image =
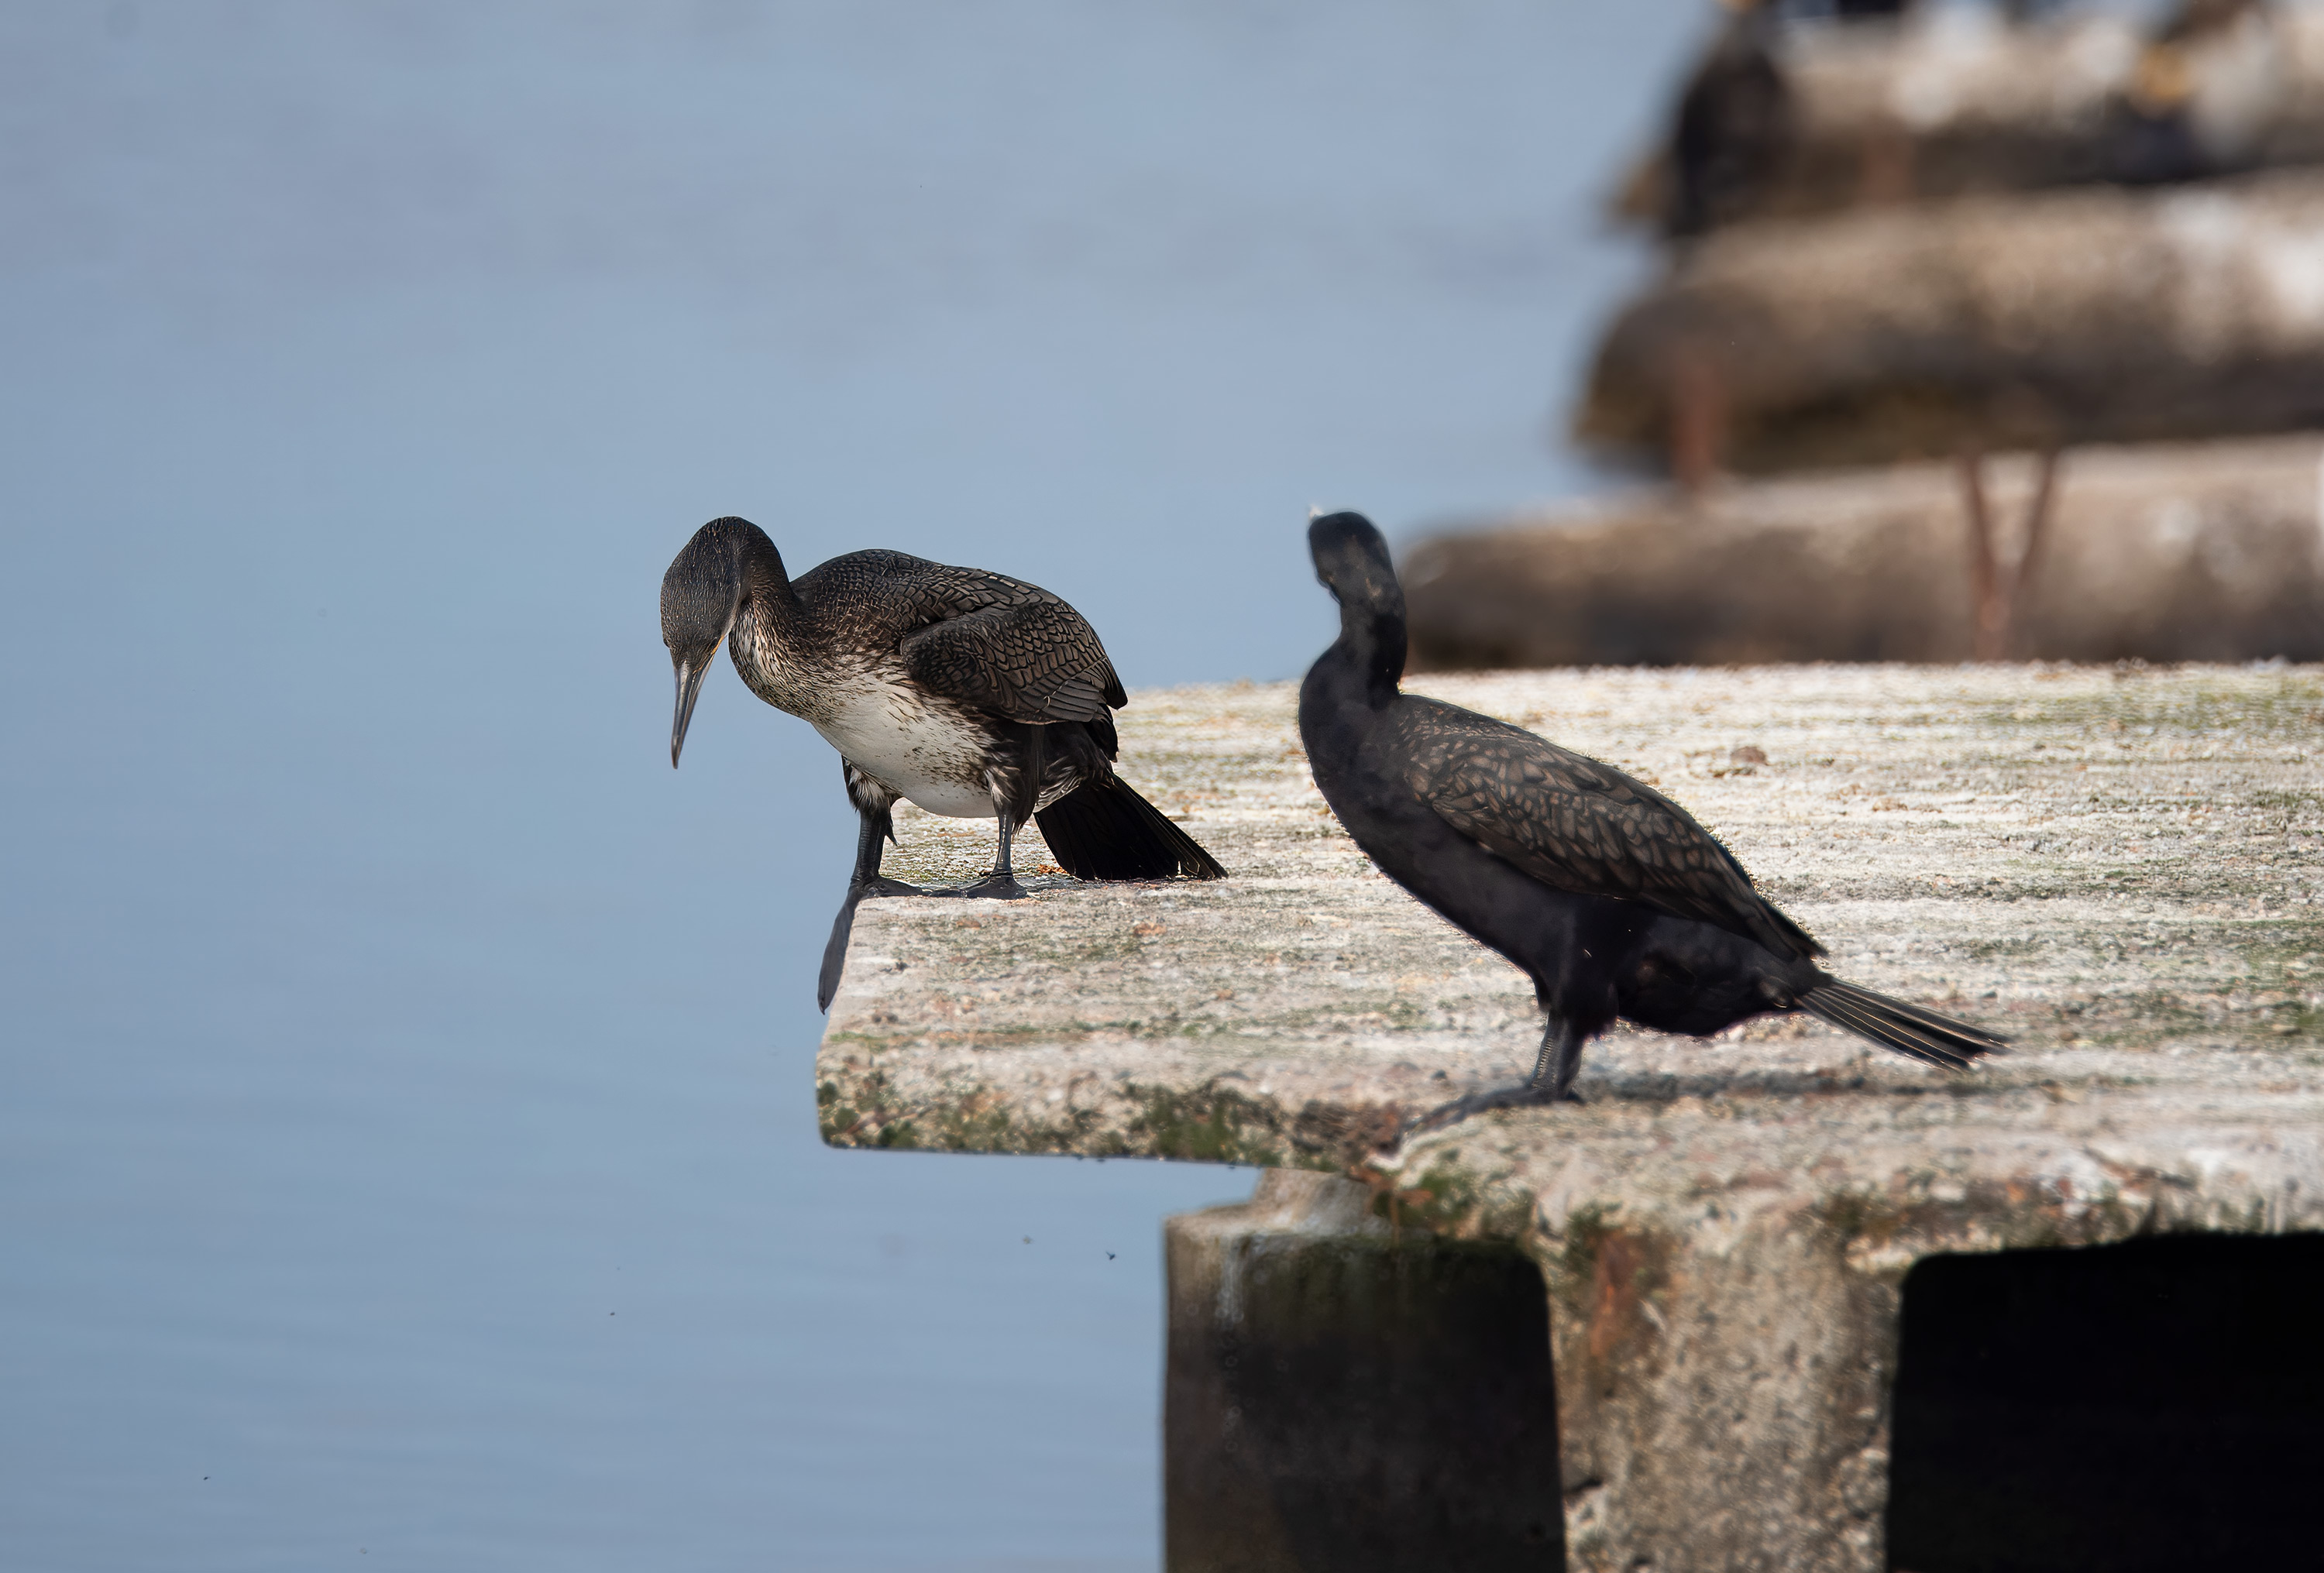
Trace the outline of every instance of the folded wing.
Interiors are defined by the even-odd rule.
[[[898,646],[908,674],[931,690],[1014,721],[1040,723],[1072,721],[1103,722],[1128,699],[1095,631],[1072,606],[1051,593],[1019,581],[973,570],[943,569],[941,580],[926,586],[929,610],[939,616],[904,636]]]
[[[1821,954],[1823,947],[1760,896],[1734,856],[1677,805],[1620,770],[1554,745],[1535,734],[1461,708],[1405,695],[1388,717],[1401,775],[1411,790],[1449,825],[1546,885],[1568,892],[1635,901],[1676,916],[1705,922],[1755,941],[1785,959]]]

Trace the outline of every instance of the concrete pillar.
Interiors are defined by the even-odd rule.
[[[1510,1245],[1443,1241],[1418,1230],[1395,1231],[1370,1212],[1367,1188],[1327,1174],[1268,1171],[1250,1202],[1170,1219],[1166,1227],[1170,1315],[1166,1403],[1166,1565],[1171,1573],[1384,1573],[1411,1569],[1549,1570],[1560,1566],[1557,1422],[1545,1302],[1537,1268]]]
[[[1449,1241],[1388,1227],[1363,1185],[1322,1174],[1271,1171],[1249,1203],[1169,1219],[1167,1229],[1170,1315],[1166,1412],[1167,1565],[1171,1573],[1286,1573],[1290,1569],[1549,1568],[1872,1573],[1880,1567],[1899,1296],[1892,1280],[1849,1270],[1833,1235],[1770,1226],[1717,1241],[1576,1223],[1538,1265],[1508,1243]]]
[[[2324,1463],[2315,1425],[2324,1364],[2305,1320],[2324,1287],[2324,1235],[2243,1238],[2191,1233],[2070,1248],[1996,1250],[1997,1235],[1969,1228],[1850,1260],[1862,1234],[1844,1209],[1614,1223],[1628,1209],[1579,1209],[1526,1248],[1390,1230],[1361,1184],[1319,1174],[1271,1172],[1249,1203],[1168,1220],[1170,1327],[1167,1412],[1167,1562],[1171,1573],[1565,1568],[1588,1573],[1878,1573],[1889,1554],[1923,1573],[2305,1565],[2315,1539],[2306,1489]]]
[[[1893,1282],[1850,1270],[1830,1232],[1748,1226],[1734,1239],[1575,1226],[1546,1262],[1562,1437],[1568,1566],[1579,1571],[1874,1573],[1880,1568],[1899,1297]]]

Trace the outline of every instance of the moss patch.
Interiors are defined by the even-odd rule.
[[[1272,1106],[1213,1082],[1185,1091],[1162,1088],[1132,1089],[1130,1094],[1140,1108],[1125,1127],[1133,1139],[1139,1138],[1155,1155],[1199,1162],[1245,1164],[1267,1167],[1318,1166],[1300,1164],[1285,1137],[1282,1112]]]

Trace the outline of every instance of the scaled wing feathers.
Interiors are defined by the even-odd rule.
[[[1072,606],[1046,592],[1002,575],[954,569],[944,584],[930,586],[941,600],[940,619],[904,635],[898,648],[910,676],[936,692],[1019,722],[1103,721],[1128,699],[1093,630]]]
[[[1486,716],[1413,695],[1404,695],[1391,713],[1391,725],[1404,758],[1406,784],[1442,820],[1546,885],[1568,892],[1640,902],[1676,916],[1706,922],[1756,941],[1787,959],[1821,953],[1821,946],[1758,895],[1734,856],[1677,805],[1622,772]]]

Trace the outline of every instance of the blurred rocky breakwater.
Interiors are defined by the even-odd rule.
[[[2195,0],[2149,23],[2082,14],[2018,23],[1923,5],[1901,21],[1801,23],[1779,4],[1731,6],[1623,202],[1667,241],[1661,271],[1609,316],[1569,422],[1574,439],[1635,480],[1610,498],[1448,527],[1406,554],[1416,664],[1434,667],[1828,660],[2314,660],[2324,648],[2324,8]]]
[[[1509,518],[1419,542],[1403,562],[1415,669],[1847,661],[1956,662],[1980,654],[1975,537],[1961,465],[1923,464],[1778,480],[1718,483],[1694,496],[1666,488]],[[1995,556],[2022,572],[1994,657],[2085,661],[2324,660],[2324,437],[2307,435],[2251,441],[2074,449],[2058,460],[2046,527],[2028,561],[2027,527],[2042,483],[2040,461],[2022,455],[1987,465]]]

